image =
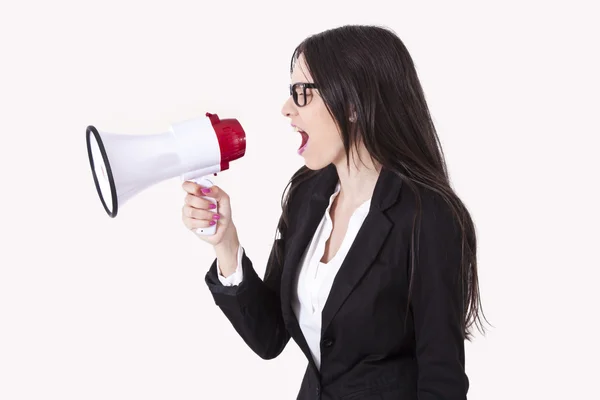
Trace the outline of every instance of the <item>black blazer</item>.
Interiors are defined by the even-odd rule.
[[[296,399],[312,399],[461,400],[466,399],[469,382],[464,369],[464,342],[461,325],[463,303],[459,276],[461,248],[459,231],[442,199],[431,191],[420,189],[422,211],[418,265],[415,271],[410,304],[407,304],[411,247],[410,242],[416,199],[410,188],[395,173],[383,168],[376,184],[369,212],[335,279],[322,313],[321,370],[317,370],[292,308],[293,280],[301,258],[323,216],[338,180],[337,171],[333,165],[329,165],[312,178],[302,183],[291,199],[287,236],[276,239],[269,258],[264,279],[260,279],[245,251],[242,262],[244,277],[239,286],[224,286],[218,280],[215,259],[204,279],[216,303],[248,346],[263,359],[271,359],[278,356],[292,337],[309,361]],[[273,250],[276,245],[284,251],[284,265],[277,265]]]

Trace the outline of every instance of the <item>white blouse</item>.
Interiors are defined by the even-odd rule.
[[[317,368],[320,368],[321,314],[330,291],[335,277],[369,211],[371,199],[367,200],[354,211],[349,221],[348,228],[338,251],[327,264],[320,261],[323,256],[326,243],[330,236],[333,229],[333,224],[330,214],[331,206],[340,189],[339,181],[335,190],[330,197],[329,204],[319,225],[309,245],[303,255],[300,262],[301,266],[298,270],[293,287],[296,287],[296,292],[292,299],[292,306],[303,334],[308,344]],[[221,283],[227,286],[237,285],[244,279],[241,264],[243,249],[241,245],[238,249],[238,263],[236,271],[227,278],[222,276],[217,262],[218,277]]]

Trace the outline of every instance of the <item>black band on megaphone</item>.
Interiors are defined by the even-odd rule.
[[[113,218],[117,215],[118,209],[118,202],[116,188],[110,163],[103,143],[100,135],[94,126],[91,125],[86,128],[86,137],[88,156],[96,189],[105,210],[109,216]],[[106,169],[107,177],[109,182],[111,195],[112,210],[108,208],[104,198],[96,172],[91,144],[91,135],[93,135],[100,151]]]

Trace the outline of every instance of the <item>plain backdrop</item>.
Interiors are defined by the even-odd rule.
[[[453,186],[471,212],[477,228],[481,292],[484,310],[493,328],[467,345],[467,372],[471,381],[469,399],[593,398],[597,390],[599,348],[598,341],[599,197],[598,192],[599,32],[593,1],[413,2],[294,1],[290,2],[224,1],[59,1],[2,2],[0,9],[0,228],[0,400],[41,399],[295,399],[307,362],[293,340],[278,358],[264,362],[248,348],[213,301],[203,279],[214,257],[213,249],[184,228],[180,216],[184,195],[179,178],[160,182],[129,201],[112,220],[104,212],[94,186],[86,152],[85,127],[93,123],[100,130],[131,135],[164,132],[173,123],[212,112],[223,118],[238,118],[247,132],[247,154],[214,180],[229,193],[240,238],[261,277],[280,213],[280,198],[291,174],[304,163],[296,151],[301,141],[280,110],[289,93],[289,60],[296,45],[308,35],[349,23],[389,26],[401,37],[414,59],[447,159]]]

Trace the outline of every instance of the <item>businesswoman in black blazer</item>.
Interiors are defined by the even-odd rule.
[[[251,260],[239,241],[226,191],[215,185],[208,192],[190,181],[182,184],[187,193],[182,213],[185,225],[191,229],[218,223],[216,235],[201,238],[214,246],[216,257],[205,278],[214,300],[249,347],[263,359],[277,358],[292,337],[309,359],[297,399],[349,399],[457,400],[466,398],[469,382],[465,372],[464,340],[470,338],[473,326],[481,327],[474,226],[468,211],[451,187],[434,125],[412,60],[402,41],[391,30],[380,27],[351,25],[325,31],[305,39],[294,51],[291,64],[290,94],[281,111],[303,138],[300,153],[306,163],[294,174],[284,192],[281,216],[263,280],[257,275]],[[209,194],[220,202],[217,220],[201,196]]]

